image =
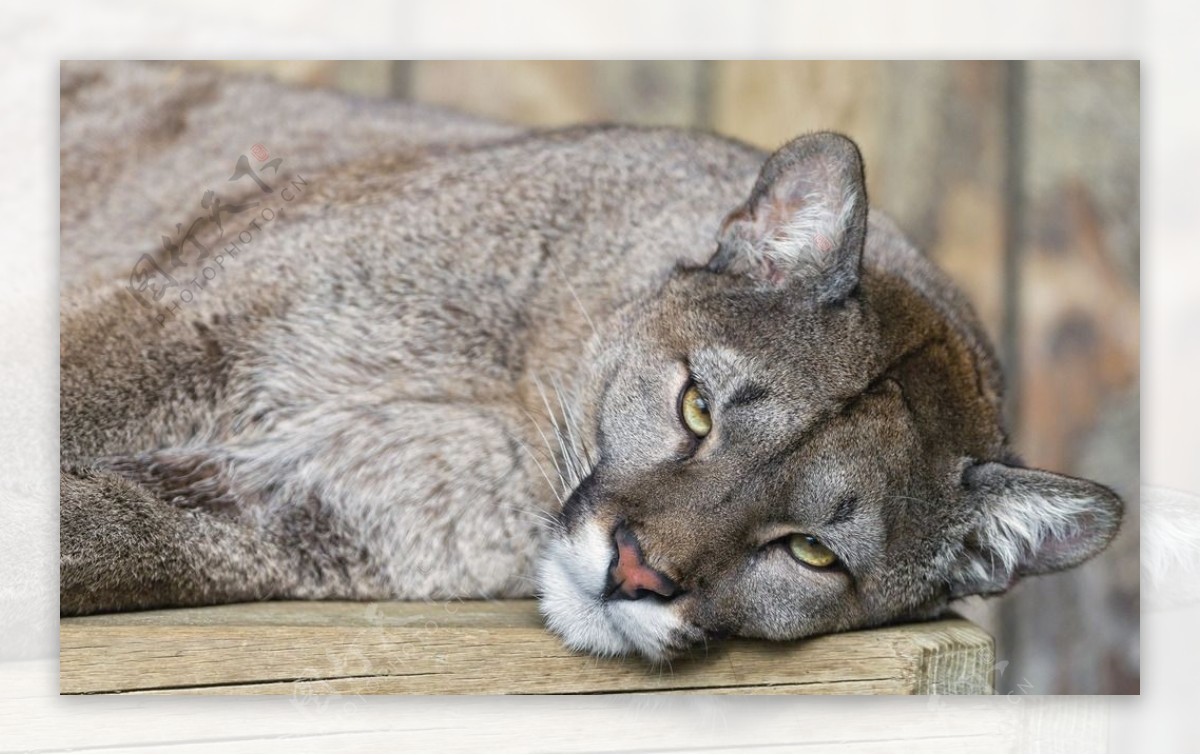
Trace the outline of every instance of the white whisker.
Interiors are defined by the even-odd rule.
[[[564,502],[564,498],[549,476],[544,467],[533,452],[533,450],[522,440],[508,432],[504,433],[512,440],[516,442],[530,457],[535,464],[560,504]]]
[[[558,394],[559,401],[564,413],[564,419],[567,425],[573,449],[579,469],[580,480],[586,477],[592,466],[582,431],[582,424],[576,412],[578,404],[577,397],[572,393],[569,401],[564,400],[561,382],[555,380],[555,389]]]
[[[563,415],[563,421],[566,430],[567,440],[571,454],[570,465],[574,478],[574,484],[577,485],[581,482],[584,475],[581,463],[578,457],[578,443],[570,412],[567,408],[562,395],[560,384],[557,378],[552,377],[552,387],[555,393],[556,399]]]
[[[589,314],[579,298],[575,289],[552,254],[547,257],[551,262],[568,290],[592,331],[593,335],[598,335],[597,330]]]
[[[554,466],[557,475],[562,486],[561,492],[555,490],[559,495],[560,500],[564,500],[569,494],[571,489],[564,475],[561,467],[553,448],[545,434],[542,430],[540,425],[529,411],[525,410],[526,415],[545,445],[548,456]]]
[[[568,482],[572,490],[578,483],[571,462],[571,458],[561,429],[540,380],[534,375],[534,381],[539,393],[555,434],[569,478]]]

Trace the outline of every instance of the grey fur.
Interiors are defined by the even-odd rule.
[[[686,590],[668,605],[670,632],[643,642],[615,625],[608,645],[556,613],[564,584],[542,582],[548,624],[575,648],[661,657],[701,638],[725,634],[784,638],[933,614],[959,594],[1000,592],[1021,576],[1073,565],[1101,550],[1116,532],[1121,506],[1115,495],[1094,483],[1018,469],[1000,421],[1000,371],[970,308],[953,286],[867,203],[858,149],[836,134],[801,137],[772,157],[714,135],[670,129],[594,127],[532,132],[407,105],[365,102],[171,66],[63,65],[63,263],[62,346],[62,613],[270,598],[400,599],[529,596],[553,559],[570,559],[581,530],[627,521],[635,528],[648,560]],[[156,242],[254,140],[287,158],[280,182],[300,180],[295,200],[189,302],[159,321],[126,290],[129,267]],[[714,431],[697,445],[679,423],[674,403],[691,370],[713,405]],[[815,533],[836,550],[846,570],[812,573],[776,546],[782,533]],[[292,115],[248,131],[235,117],[265,100]],[[112,109],[135,91],[147,93],[130,123]],[[142,196],[152,178],[157,191],[133,212],[113,198]]]

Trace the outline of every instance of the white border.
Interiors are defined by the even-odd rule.
[[[1200,663],[1194,644],[1200,625],[1196,523],[1200,483],[1195,427],[1200,421],[1193,383],[1200,367],[1198,219],[1191,193],[1200,167],[1200,108],[1193,76],[1200,67],[1200,3],[1080,0],[936,1],[749,2],[621,0],[498,3],[474,0],[399,3],[301,0],[271,2],[117,0],[109,3],[45,2],[0,11],[0,91],[0,182],[0,319],[5,331],[0,349],[0,656],[0,750],[108,747],[165,750],[649,750],[757,747],[788,749],[815,740],[815,749],[1023,750],[1027,749],[1164,750],[1200,748],[1200,728],[1190,702]],[[1145,300],[1143,349],[1145,554],[1175,554],[1144,583],[1143,696],[1123,699],[728,700],[655,697],[515,700],[389,699],[308,700],[62,699],[56,698],[57,288],[57,88],[59,58],[248,58],[713,58],[954,58],[1139,58],[1143,60]],[[1172,515],[1150,518],[1156,500],[1175,495]],[[908,745],[896,740],[924,733]]]

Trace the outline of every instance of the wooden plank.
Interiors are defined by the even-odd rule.
[[[348,679],[214,686],[152,690],[135,690],[119,693],[125,695],[167,695],[190,694],[209,696],[248,695],[269,695],[308,698],[325,695],[379,695],[414,694],[418,695],[477,694],[600,694],[633,695],[666,693],[696,695],[885,695],[912,694],[911,690],[897,687],[894,679],[871,679],[840,682],[818,682],[803,684],[753,684],[733,686],[669,687],[614,689],[600,691],[584,690],[533,689],[517,693],[504,689],[461,689],[449,688],[443,684],[414,684],[412,680],[389,677],[356,677]]]
[[[589,64],[585,61],[419,61],[412,64],[409,71],[409,92],[414,100],[458,109],[475,114],[528,125],[558,126],[596,119],[598,110],[593,95]]]
[[[823,129],[838,130],[856,140],[863,152],[868,168],[868,194],[871,188],[873,158],[879,153],[880,92],[883,82],[882,64],[866,61],[720,61],[712,73],[710,126],[720,133],[747,141],[764,149],[773,150],[801,133]]]
[[[1078,467],[1082,444],[1109,402],[1137,386],[1139,346],[1138,246],[1139,122],[1137,63],[1029,63],[1028,121],[1026,140],[1025,196],[1028,203],[1020,297],[1023,358],[1021,432],[1026,454],[1031,462],[1066,471]]]
[[[342,91],[369,96],[389,96],[393,90],[393,67],[390,61],[360,60],[356,61],[322,60],[291,61],[243,60],[224,60],[220,61],[207,61],[206,64],[224,70],[240,73],[256,73],[265,74],[284,82],[322,88],[334,88]]]
[[[1004,304],[1003,274],[1004,166],[1005,155],[1004,64],[990,61],[725,61],[714,63],[711,124],[717,131],[770,150],[804,132],[833,129],[854,138],[863,153],[870,204],[894,217],[902,229],[964,289],[992,338],[1000,341]]]
[[[737,640],[700,649],[657,669],[638,659],[600,659],[570,652],[544,629],[533,601],[469,601],[445,603],[262,603],[63,619],[60,631],[60,691],[65,694],[136,691],[308,695],[325,693],[382,694],[520,694],[660,691],[755,692],[783,685],[790,691],[823,694],[988,693],[993,654],[990,636],[958,618],[819,637],[791,644]]]
[[[699,115],[697,104],[702,94],[703,80],[700,63],[685,61],[415,61],[406,65],[406,94],[421,102],[432,103],[475,114],[528,125],[561,126],[585,122],[616,122],[649,125],[695,125]]]
[[[895,218],[902,229],[963,289],[995,345],[1002,345],[1006,295],[1004,269],[1005,168],[1008,124],[1005,109],[1006,66],[1002,61],[906,61],[881,64],[883,85],[879,100],[877,152],[867,163],[868,176],[874,174],[872,201]]]
[[[1018,319],[1020,359],[1017,442],[1028,464],[1091,478],[1111,487],[1124,497],[1128,506],[1121,533],[1105,554],[1076,570],[1023,583],[1003,604],[1000,657],[1012,661],[1007,686],[1041,694],[1137,693],[1139,688],[1139,339],[1139,70],[1136,61],[1046,61],[1027,63],[1023,163],[1024,228],[1019,261]]]

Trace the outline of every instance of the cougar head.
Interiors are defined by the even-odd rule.
[[[1009,448],[1001,417],[1001,378],[990,347],[963,297],[882,218],[869,218],[861,157],[854,143],[838,134],[820,133],[797,138],[767,159],[747,201],[725,219],[708,265],[678,267],[656,294],[621,311],[592,345],[580,419],[592,463],[565,503],[539,565],[540,606],[550,628],[572,648],[602,655],[637,653],[658,661],[698,641],[720,636],[786,639],[935,615],[954,597],[1004,592],[1019,578],[1072,567],[1103,550],[1118,529],[1123,504],[1113,492],[1093,482],[1023,467]]]

